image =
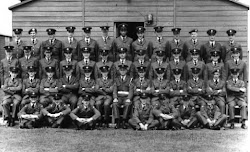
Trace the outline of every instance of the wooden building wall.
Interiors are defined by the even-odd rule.
[[[164,31],[164,36],[171,40],[172,34],[171,30],[174,26],[182,28],[181,37],[186,41],[189,37],[188,31],[194,28],[199,28],[199,36],[202,41],[207,41],[208,39],[206,32],[209,28],[214,28],[218,31],[216,39],[221,42],[227,41],[228,39],[226,32],[229,28],[233,28],[237,30],[236,41],[239,41],[243,47],[245,59],[246,61],[247,49],[247,16],[248,8],[225,0],[153,0],[155,1],[149,0],[36,0],[13,9],[13,28],[20,27],[24,29],[23,35],[25,39],[29,38],[27,31],[31,28],[35,27],[39,30],[38,37],[44,40],[47,38],[47,33],[45,32],[48,27],[53,27],[58,31],[56,34],[59,39],[64,39],[66,36],[66,32],[65,27],[72,25],[77,27],[75,34],[79,41],[82,37],[82,32],[81,28],[84,26],[93,26],[92,35],[96,40],[101,33],[99,26],[106,25],[111,26],[110,31],[110,36],[115,37],[116,35],[116,30],[114,22],[144,22],[147,14],[153,14],[154,18],[154,24],[146,27],[146,37],[151,38],[155,35],[154,33],[153,26],[158,25],[165,26]]]

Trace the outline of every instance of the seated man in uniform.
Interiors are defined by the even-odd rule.
[[[166,79],[164,79],[165,72],[165,68],[158,68],[154,71],[156,71],[157,78],[154,79],[152,83],[152,88],[151,90],[152,94],[152,98],[151,103],[153,107],[158,107],[160,105],[159,100],[159,95],[164,95],[165,97],[166,102],[170,101],[169,100],[168,96],[169,94],[169,81]]]
[[[61,98],[61,94],[57,93],[55,93],[53,97],[53,102],[43,109],[42,110],[43,115],[44,115],[46,120],[47,120],[49,126],[51,126],[53,128],[61,128],[62,126],[63,121],[66,115],[68,115],[71,111],[69,107],[63,102]]]
[[[128,67],[127,65],[119,65],[119,70],[121,75],[115,79],[114,83],[113,96],[114,100],[113,101],[113,112],[116,124],[115,129],[117,129],[121,127],[121,122],[122,120],[122,125],[123,129],[127,129],[127,124],[126,124],[128,120],[128,115],[130,114],[131,106],[131,100],[133,96],[133,84],[131,83],[132,79],[131,77],[127,75]],[[120,116],[119,107],[120,109],[123,105],[123,117],[121,121],[120,119]]]
[[[247,107],[246,98],[246,88],[245,84],[243,80],[239,80],[239,69],[238,69],[234,68],[236,69],[231,69],[231,71],[232,79],[229,79],[226,84],[227,89],[228,93],[227,91],[228,97],[227,95],[227,100],[229,107],[229,113],[231,126],[229,127],[232,129],[234,129],[234,124],[235,110],[234,112],[235,105],[238,105],[240,108],[241,117],[242,123],[241,128],[246,129],[247,127],[245,123],[245,121],[247,118],[247,110],[246,105]]]
[[[73,70],[73,66],[71,65],[65,65],[63,66],[64,72],[64,76],[59,80],[60,82],[60,86],[58,90],[63,94],[62,98],[63,102],[70,105],[71,110],[75,109],[75,108],[77,104],[78,99],[77,94],[79,85],[79,81],[76,77],[72,75]]]
[[[33,66],[29,66],[27,67],[28,73],[28,78],[23,80],[22,92],[23,96],[20,107],[20,109],[25,106],[25,104],[29,103],[30,102],[29,98],[29,94],[32,92],[34,92],[38,94],[39,92],[40,83],[40,79],[37,79],[36,76],[36,69],[34,68],[37,68]]]
[[[221,79],[220,78],[220,70],[216,70],[213,72],[213,76],[214,75],[212,80],[208,80],[207,84],[207,88],[206,90],[207,94],[212,96],[215,101],[215,105],[217,105],[219,107],[222,114],[225,114],[225,100],[226,94],[225,81]]]
[[[141,93],[139,103],[135,106],[133,114],[133,117],[128,121],[131,126],[136,130],[146,130],[153,129],[159,125],[159,121],[154,119],[153,110],[153,108],[149,102],[147,101],[148,95],[147,93]]]
[[[181,126],[177,119],[178,118],[178,114],[177,110],[174,106],[170,104],[169,100],[165,100],[166,98],[165,94],[159,94],[160,106],[155,108],[154,107],[153,113],[156,118],[158,118],[158,119],[160,123],[160,128],[158,129],[163,129],[163,130],[167,129],[171,129],[176,130],[181,128]]]
[[[40,89],[40,95],[41,93],[40,99],[40,103],[44,106],[42,107],[47,107],[51,102],[52,104],[52,96],[53,94],[58,92],[59,82],[59,80],[54,78],[55,68],[53,67],[46,67],[45,70],[46,70],[47,78],[45,78],[41,80]]]
[[[113,93],[113,88],[114,90],[113,82],[113,78],[112,80],[109,76],[108,78],[108,72],[109,74],[110,70],[109,66],[104,66],[100,67],[100,72],[101,70],[102,77],[96,80],[96,91],[98,95],[96,99],[96,103],[95,105],[98,111],[100,111],[104,116],[104,118],[102,122],[102,120],[101,116],[100,119],[99,126],[101,126],[100,124],[103,122],[104,124],[105,125],[104,127],[108,128],[109,120],[109,116],[111,113],[111,109],[110,105],[112,104],[113,98],[112,99]]]
[[[3,102],[2,104],[3,108],[5,115],[4,113],[5,118],[3,119],[7,120],[8,126],[14,126],[15,124],[16,115],[22,98],[21,99],[22,81],[19,77],[18,79],[17,77],[19,70],[19,68],[15,67],[10,67],[10,77],[6,79],[2,88],[3,92],[4,90]],[[12,109],[12,117],[10,113],[11,104],[13,104]]]
[[[138,50],[135,52],[137,55],[137,60],[134,61],[132,65],[133,77],[135,79],[139,77],[138,72],[138,67],[145,67],[145,77],[148,78],[149,78],[150,62],[151,61],[146,60],[145,50]]]
[[[27,128],[29,129],[34,128],[41,127],[42,114],[41,111],[43,107],[43,106],[39,103],[37,93],[35,92],[31,92],[30,91],[29,96],[30,103],[25,105],[20,111],[18,114],[19,119],[21,120],[19,125],[21,129],[22,128]]]
[[[137,69],[139,77],[140,78],[136,78],[133,82],[134,88],[133,93],[134,91],[133,104],[136,105],[137,105],[140,100],[140,94],[142,93],[146,93],[150,94],[151,92],[151,84],[150,80],[145,78],[146,67],[140,66],[142,67],[138,67]],[[148,102],[150,102],[150,98],[148,95]]]
[[[74,123],[77,127],[77,129],[91,130],[95,129],[96,124],[96,120],[100,117],[101,114],[100,113],[95,107],[90,104],[90,101],[91,95],[85,94],[86,95],[82,95],[81,102],[83,103],[76,108],[70,113],[70,116],[74,122]]]
[[[83,67],[84,73],[84,77],[81,78],[79,84],[79,88],[78,93],[80,96],[78,100],[77,106],[78,104],[78,106],[82,104],[82,96],[87,94],[91,94],[92,95],[96,92],[95,87],[96,83],[94,79],[93,80],[93,76],[92,74],[93,68],[90,66],[85,66]],[[90,104],[93,106],[95,105],[95,96],[91,96]]]
[[[220,128],[223,128],[226,121],[227,117],[226,115],[221,113],[219,107],[215,105],[215,101],[213,99],[211,95],[208,95],[206,102],[206,104],[202,109],[201,107],[201,111],[197,112],[196,115],[197,118],[200,123],[207,128],[212,129],[220,130]]]

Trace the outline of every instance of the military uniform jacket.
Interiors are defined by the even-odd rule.
[[[1,60],[0,65],[0,69],[1,85],[5,84],[4,83],[4,79],[5,81],[7,77],[8,79],[9,75],[10,67],[19,67],[19,61],[16,59],[12,57],[11,61],[9,61],[5,58]]]
[[[186,81],[187,79],[187,69],[186,62],[182,60],[178,60],[180,61],[177,63],[173,60],[172,59],[169,63],[169,71],[170,73],[169,78],[166,79],[170,80],[174,80],[174,76],[172,70],[177,68],[182,70],[181,77],[181,79]]]
[[[239,79],[244,81],[244,83],[247,83],[248,77],[247,71],[247,67],[245,62],[241,60],[239,60],[237,64],[233,61],[235,60],[228,60],[225,65],[225,70],[226,68],[225,74],[226,72],[226,76],[225,76],[227,80],[232,78],[230,71],[231,69],[235,69],[235,68],[239,69]]]
[[[53,58],[59,60],[57,61],[61,61],[62,59],[63,54],[62,47],[62,42],[60,40],[56,39],[53,40],[55,41],[51,44],[49,40],[43,41],[42,44],[42,48],[47,47],[53,47],[52,54],[52,56]],[[42,59],[44,56],[44,51],[46,50],[43,50],[42,53],[43,54]]]
[[[165,68],[165,76],[166,78],[170,78],[170,68],[169,63],[165,62],[162,62],[160,66],[157,61],[153,62],[152,61],[150,68],[149,76],[152,80],[153,79],[157,78],[156,69],[159,68]]]
[[[59,77],[59,64],[57,59],[52,58],[48,61],[47,59],[43,58],[39,61],[39,74],[40,78],[45,78],[47,77],[45,68],[51,66],[51,67],[55,67],[55,75],[58,79]]]
[[[60,62],[59,68],[60,74],[59,73],[61,79],[65,74],[64,71],[63,66],[68,65],[72,65],[73,70],[72,74],[75,76],[79,77],[79,74],[76,72],[78,63],[77,60],[72,60],[69,62],[68,62],[65,60],[64,60]]]
[[[218,120],[220,115],[221,115],[220,108],[219,110],[218,106],[215,105],[214,104],[212,109],[208,108],[208,106],[203,106],[205,107],[201,108],[201,115],[205,117],[206,119],[217,120]]]
[[[126,76],[124,81],[122,80],[120,76],[118,77],[116,77],[114,81],[113,97],[113,98],[124,97],[124,96],[131,100],[133,96],[133,87],[134,87],[132,83],[132,77],[128,76]],[[118,94],[118,91],[126,91],[130,93],[128,95],[124,95]]]
[[[231,48],[238,47],[236,48],[240,48],[241,52],[240,53],[240,59],[242,59],[243,55],[242,48],[240,44],[236,42],[232,43],[234,44],[232,46],[229,41],[228,41],[224,43],[222,47],[222,55],[221,55],[224,62],[225,64],[228,60],[232,59],[231,57],[232,53]]]
[[[91,49],[90,54],[90,60],[92,60],[96,62],[98,58],[98,50],[97,50],[98,48],[96,40],[95,40],[91,38],[90,37],[90,41],[88,45],[86,42],[84,37],[83,39],[79,41],[77,46],[78,52],[78,54],[80,58],[79,60],[82,60],[83,58],[81,50],[82,48],[87,47]]]
[[[32,103],[27,104],[22,108],[18,114],[18,117],[21,117],[21,115],[29,114],[34,115],[38,115],[39,118],[43,117],[42,116],[41,109],[42,111],[43,107],[40,103],[36,102],[33,108],[31,104]]]
[[[19,61],[21,68],[21,76],[24,80],[24,78],[28,78],[28,74],[27,69],[28,66],[33,66],[37,68],[38,70],[38,62],[37,58],[30,56],[28,60],[26,57],[24,57],[20,58]],[[38,71],[39,70],[35,71],[38,72]]]
[[[159,110],[164,114],[172,115],[175,119],[176,118],[178,117],[178,112],[176,108],[174,106],[167,102],[162,101],[161,104],[161,105]]]
[[[9,43],[11,44],[8,45],[13,46],[14,46],[13,53],[13,57],[18,59],[24,56],[23,47],[24,46],[26,45],[26,42],[22,40],[19,40],[21,41],[17,44],[15,40]]]
[[[200,50],[202,45],[202,44],[198,39],[195,45],[194,44],[192,41],[193,40],[189,40],[185,42],[183,46],[183,54],[184,58],[186,61],[187,62],[191,61],[192,60],[190,50],[194,49],[198,49]],[[202,54],[204,54],[200,51],[200,57],[202,57]]]
[[[96,87],[95,87],[98,94],[103,95],[111,95],[112,97],[114,86],[113,88],[114,81],[113,83],[113,79],[109,79],[105,80],[102,78],[98,78],[96,81]]]
[[[22,89],[22,93],[23,95],[27,95],[32,92],[39,93],[40,85],[40,79],[36,79],[32,80],[32,83],[31,80],[28,78],[23,80]],[[25,90],[28,89],[28,91]]]
[[[128,60],[126,60],[124,64],[125,65],[127,65],[128,66],[127,75],[132,76],[133,76],[134,72],[133,71],[132,65],[132,61]],[[120,76],[119,65],[121,65],[123,64],[119,61],[121,60],[119,60],[115,62],[114,65],[114,77]]]
[[[79,81],[76,77],[72,75],[69,81],[68,80],[65,75],[64,77],[63,75],[63,77],[59,79],[60,84],[59,88],[59,92],[62,92],[63,94],[63,95],[72,93],[77,94],[79,86]],[[62,85],[66,85],[66,87],[62,87]]]
[[[132,52],[132,45],[133,39],[129,37],[126,36],[126,38],[122,39],[120,35],[119,37],[117,37],[114,41],[113,46],[115,59],[113,60],[116,61],[120,58],[119,57],[118,49],[122,48],[126,48],[128,50],[126,54],[127,58],[128,59],[132,61],[132,60],[134,56],[134,52]]]
[[[97,62],[90,60],[88,64],[85,63],[84,60],[82,60],[78,62],[77,65],[76,74],[79,76],[76,76],[80,79],[84,77],[84,72],[83,67],[87,66],[91,66],[94,70],[95,69],[95,65],[96,63]],[[94,71],[93,73],[92,71],[92,75],[95,75]]]
[[[231,79],[230,78],[227,82],[227,93],[228,97],[234,97],[236,96],[240,98],[244,98],[245,97],[245,93],[241,92],[240,89],[241,88],[245,87],[245,85],[244,81],[240,80],[239,79],[236,83]]]
[[[42,47],[42,42],[40,41],[36,38],[34,41],[34,44],[32,40],[28,41],[27,42],[28,46],[32,46],[31,53],[32,56],[39,60],[45,55],[41,53],[43,53],[42,49],[41,45]]]
[[[222,52],[222,47],[220,43],[215,41],[214,46],[211,45],[209,40],[208,42],[202,45],[201,48],[202,55],[201,57],[205,63],[207,63],[211,62],[211,56],[210,52],[215,50],[221,52]]]
[[[139,63],[139,61],[137,60],[133,62],[132,67],[133,74],[133,78],[138,78],[139,77],[138,73],[138,69],[137,68],[142,66],[145,67],[146,67],[146,72],[145,77],[149,78],[150,67],[151,65],[149,61],[144,60],[143,64]]]
[[[177,46],[177,41],[176,43],[175,39],[173,39],[167,43],[167,56],[171,62],[172,59],[173,61],[172,49],[178,48],[181,49],[181,53],[180,60],[185,60],[183,55],[184,55],[183,49],[184,43],[180,38]]]
[[[132,52],[135,52],[139,50],[146,50],[145,54],[145,58],[148,59],[152,58],[151,57],[152,49],[151,45],[152,46],[150,41],[149,41],[144,38],[143,39],[141,43],[140,43],[138,39],[136,40],[132,43]],[[137,59],[137,55],[135,54],[133,55],[134,59],[131,60],[133,61]]]
[[[59,81],[58,79],[53,79],[49,80],[48,78],[45,78],[41,80],[40,87],[40,94],[43,95],[48,96],[54,93],[54,91],[46,91],[43,89],[47,88],[50,88],[55,89],[55,88],[60,86]],[[55,92],[57,92],[56,90]]]
[[[224,64],[225,63],[220,62],[215,65],[213,62],[209,62],[211,63],[207,63],[206,65],[206,69],[207,73],[206,71],[207,76],[207,80],[209,80],[213,79],[213,74],[214,76],[213,72],[216,70],[219,70],[220,72],[220,78],[225,81],[226,79],[226,70]]]
[[[169,85],[170,87],[169,86],[170,90],[170,93],[169,93],[171,97],[174,97],[184,95],[187,93],[187,89],[186,88],[187,86],[186,81],[180,80],[177,84],[177,81],[176,80],[172,80]],[[181,94],[180,90],[184,90],[183,91]]]
[[[153,37],[155,38],[151,39],[152,51],[150,54],[151,54],[151,59],[155,58],[156,56],[156,52],[155,54],[156,50],[157,50],[159,49],[164,51],[165,53],[165,57],[167,57],[167,46],[168,40],[167,42],[166,38],[162,37],[160,41],[160,43],[157,38],[158,37]]]
[[[13,80],[10,79],[12,78],[9,78],[5,79],[5,82],[3,87],[2,88],[5,94],[4,99],[6,99],[10,97],[12,97],[12,95],[16,94],[20,94],[22,89],[22,80],[17,78],[16,78]]]
[[[198,61],[196,65],[196,67],[193,61],[188,61],[186,65],[187,65],[188,74],[187,75],[187,80],[191,79],[193,78],[192,73],[192,68],[197,67],[201,69],[199,73],[199,75],[198,73],[200,79],[207,80],[207,75],[206,71],[207,72],[205,63],[202,61]]]
[[[179,106],[177,110],[179,115],[178,119],[180,122],[184,119],[189,119],[193,117],[195,117],[195,111],[196,113],[194,106],[192,105],[188,102],[183,102],[183,104]]]
[[[133,117],[135,120],[137,124],[142,123],[144,123],[151,124],[154,118],[153,114],[152,110],[153,112],[153,107],[148,103],[146,103],[145,107],[142,107],[142,104],[140,103],[134,108]]]
[[[81,54],[78,54],[77,45],[77,39],[73,37],[73,41],[70,43],[68,38],[63,41],[62,44],[63,44],[62,47],[63,49],[69,47],[73,49],[72,54],[72,59],[77,61],[81,60],[79,58]],[[64,61],[65,57],[64,54],[62,58]]]
[[[152,83],[152,95],[154,96],[158,96],[160,94],[164,94],[169,95],[170,90],[169,85],[169,81],[165,79],[161,81],[158,79],[154,79]],[[158,94],[156,91],[155,93],[155,90],[159,90]]]
[[[99,117],[100,117],[101,114],[100,113],[94,106],[89,105],[89,106],[85,108],[83,104],[81,105],[80,105],[72,111],[70,115],[73,120],[76,120],[78,118],[93,118],[93,120],[95,120]]]
[[[212,79],[213,80],[208,80],[207,84],[207,88],[206,90],[207,94],[209,94],[215,96],[222,96],[222,97],[226,96],[226,88],[225,81],[221,80],[219,80],[219,81],[216,85],[216,82]],[[222,90],[222,92],[218,92],[217,90]]]
[[[199,96],[204,95],[206,90],[205,91],[205,86],[204,82],[205,84],[204,80],[200,79],[199,78],[197,82],[196,83],[194,79],[189,79],[187,83],[187,93],[195,96]],[[202,91],[198,91],[198,89],[202,89]]]
[[[108,66],[110,70],[109,71],[109,75],[108,73],[109,78],[113,79],[114,77],[114,69],[115,71],[114,67],[115,69],[113,62],[109,61],[108,61],[104,63],[101,61],[100,61],[96,63],[95,66],[95,70],[94,75],[95,73],[95,79],[100,78],[102,77],[100,69],[100,67],[104,66]]]
[[[97,40],[97,44],[98,50],[97,48],[98,52],[97,51],[98,55],[98,61],[101,61],[101,59],[100,55],[99,50],[106,49],[110,50],[109,51],[108,60],[112,61],[112,62],[114,61],[113,46],[114,40],[110,37],[108,36],[104,42],[104,38],[102,37]]]
[[[45,116],[49,113],[53,114],[57,113],[61,113],[60,112],[64,115],[66,115],[70,113],[71,111],[69,107],[64,103],[63,103],[61,100],[58,104],[54,102],[49,105],[43,109],[42,108],[42,112]]]
[[[135,95],[139,96],[141,92],[136,90],[137,89],[143,90],[143,92],[145,92],[149,94],[151,93],[151,82],[150,80],[145,78],[141,80],[140,78],[136,78],[138,79],[134,79],[133,83],[134,89],[134,95]],[[150,90],[146,90],[149,86]]]
[[[95,86],[96,84],[94,79],[91,79],[87,81],[85,78],[81,78],[80,81],[79,85],[79,89],[78,93],[81,95],[89,94],[93,95],[94,92],[95,94],[96,89],[95,91]],[[81,89],[85,88],[85,90],[83,90]]]

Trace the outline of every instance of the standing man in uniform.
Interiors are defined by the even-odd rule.
[[[237,105],[240,107],[241,119],[242,123],[241,128],[246,129],[247,127],[245,123],[245,121],[247,118],[247,114],[246,91],[246,87],[244,81],[240,80],[239,77],[239,69],[235,68],[230,70],[232,77],[226,82],[227,91],[228,97],[227,95],[227,100],[229,107],[229,113],[231,126],[229,127],[232,129],[234,129],[234,125],[235,109],[235,105]]]
[[[72,50],[72,60],[79,61],[79,58],[77,48],[77,40],[74,36],[74,32],[76,28],[73,26],[68,26],[66,27],[67,33],[67,40],[66,38],[63,42],[63,46],[62,48],[63,50],[67,48],[71,48]],[[64,57],[63,55],[62,60],[65,59],[65,55]]]
[[[60,61],[62,60],[62,53],[63,55],[62,48],[62,42],[59,40],[55,38],[55,36],[56,30],[52,28],[49,28],[46,30],[48,35],[48,40],[42,42],[42,46],[41,46],[43,50],[42,52],[41,50],[42,56],[43,59],[44,57],[44,52],[47,50],[44,48],[52,47],[52,57],[57,60]]]
[[[4,46],[5,52],[5,58],[1,60],[0,65],[0,73],[1,85],[1,89],[4,84],[4,81],[10,76],[9,71],[10,73],[10,67],[20,67],[18,59],[14,58],[13,56],[13,52],[14,46]]]
[[[77,70],[76,72],[78,62],[73,57],[73,48],[69,47],[67,47],[63,49],[64,53],[64,60],[60,61],[59,69],[60,73],[59,75],[61,75],[58,77],[62,78],[65,74],[63,66],[67,65],[71,65],[72,67],[72,75],[77,76],[77,79],[79,74],[77,74]]]
[[[116,125],[115,128],[116,129],[120,129],[118,128],[123,127],[123,129],[127,129],[127,125],[128,117],[130,113],[132,103],[133,91],[133,84],[131,83],[132,79],[132,77],[127,75],[128,70],[128,66],[124,64],[120,65],[119,66],[119,70],[121,75],[115,78],[114,82],[113,97],[114,98],[112,107]],[[119,108],[123,105],[123,112],[122,120],[120,117],[121,113],[120,115]],[[122,125],[121,123],[122,121]]]
[[[100,116],[99,122],[99,126],[103,126],[101,125],[104,124],[104,127],[107,128],[109,127],[109,116],[111,113],[111,106],[113,99],[113,91],[114,87],[113,84],[113,79],[111,79],[108,75],[110,71],[111,70],[109,66],[103,66],[99,68],[101,69],[100,70],[102,77],[98,78],[96,81],[96,91],[98,95],[96,99],[96,103],[95,105],[98,111],[101,112],[102,115],[104,115],[104,119],[103,120]]]
[[[97,44],[98,48],[97,50],[108,50],[108,60],[112,62],[114,62],[113,47],[113,41],[114,41],[111,37],[110,38],[108,34],[109,30],[110,27],[108,26],[101,26],[102,36],[101,38],[97,40]],[[100,52],[98,52],[98,60],[96,61],[100,61],[102,60]]]
[[[113,44],[113,48],[114,52],[113,50],[114,53],[113,53],[115,57],[114,61],[115,63],[118,59],[119,61],[119,50],[122,48],[126,48],[127,52],[127,56],[126,56],[128,60],[132,61],[132,60],[134,56],[134,52],[132,52],[132,45],[133,39],[127,36],[127,33],[128,25],[124,23],[123,23],[118,26],[120,34],[120,36],[115,39]]]
[[[191,53],[190,51],[194,49],[199,50],[201,49],[202,43],[198,40],[197,35],[198,37],[198,29],[194,29],[190,31],[189,34],[191,35],[191,39],[185,42],[183,46],[183,54],[184,58],[186,61],[187,62],[191,61],[192,60]],[[203,52],[199,52],[199,59],[200,61],[203,53]]]
[[[23,46],[26,46],[26,42],[21,39],[22,35],[22,33],[23,29],[19,28],[15,28],[14,30],[13,28],[14,36],[14,40],[8,45],[13,46],[14,46],[13,51],[13,57],[17,59],[22,58],[24,54],[23,51]]]
[[[241,44],[239,44],[239,43],[235,41],[235,36],[237,32],[237,31],[233,29],[230,29],[225,32],[228,34],[229,41],[225,42],[222,47],[222,59],[224,62],[225,64],[228,60],[232,59],[232,53],[231,49],[234,48],[238,48],[239,50],[240,55],[240,59],[242,59],[243,55]]]
[[[183,47],[184,43],[180,38],[180,34],[181,28],[172,28],[173,35],[173,39],[167,43],[167,53],[168,53],[167,55],[169,59],[169,61],[173,60],[174,56],[171,54],[173,53],[172,50],[177,48],[181,50],[180,55],[180,60],[185,60],[183,56],[184,55],[183,52]]]
[[[163,28],[165,27],[161,26],[157,26],[155,27],[154,28],[156,37],[152,39],[152,52],[149,54],[153,55],[151,57],[151,62],[154,62],[156,59],[156,51],[159,50],[163,50],[163,51],[166,56],[166,60],[170,60],[167,57],[167,46],[168,40],[167,42],[166,38],[163,37]]]
[[[146,60],[151,60],[152,47],[150,46],[152,46],[150,41],[146,40],[144,37],[145,28],[141,26],[137,26],[139,27],[136,27],[137,35],[138,38],[132,43],[132,52],[135,52],[141,50],[145,50],[145,56]],[[136,53],[133,53],[134,56],[132,57],[132,61],[137,60],[137,58],[138,58]]]
[[[55,71],[55,75],[53,75],[57,78],[59,78],[59,64],[58,60],[53,57],[52,55],[53,51],[52,53],[53,48],[51,47],[45,47],[44,50],[45,57],[41,59],[40,58],[39,65],[39,75],[40,79],[46,78],[47,76],[46,72],[47,73],[45,69],[47,68],[45,67],[54,67]]]
[[[23,47],[24,51],[24,57],[20,58],[19,61],[21,69],[21,78],[24,79],[28,78],[28,74],[27,69],[28,66],[33,66],[37,68],[38,68],[38,62],[37,58],[36,58],[31,55],[32,51],[31,53],[32,46],[25,46]],[[38,70],[37,71],[38,73]]]
[[[30,41],[27,42],[28,47],[29,46],[32,46],[31,53],[32,56],[39,60],[42,58],[40,57],[44,55],[40,53],[42,53],[42,48],[41,46],[42,42],[38,40],[36,36],[37,34],[37,29],[35,28],[33,28],[29,30],[28,33],[29,34],[31,38]]]
[[[202,55],[201,57],[204,62],[207,63],[211,62],[211,55],[210,57],[211,53],[209,52],[214,51],[216,51],[222,53],[222,47],[220,43],[215,40],[215,36],[217,32],[215,29],[209,29],[207,32],[207,33],[209,37],[209,41],[202,45],[201,50]]]
[[[90,60],[97,62],[98,60],[98,46],[96,40],[92,39],[91,36],[91,31],[92,27],[86,26],[87,27],[83,27],[82,29],[84,32],[84,38],[78,42],[78,47],[77,45],[78,53],[79,57],[80,57],[79,61],[83,59],[82,52],[81,50],[86,47],[90,49]]]
[[[72,110],[76,107],[78,99],[77,94],[79,86],[79,80],[72,74],[73,72],[73,66],[71,65],[64,65],[63,68],[64,72],[64,76],[59,79],[60,83],[59,92],[63,93],[62,94],[62,101],[66,104],[70,104],[70,109]]]

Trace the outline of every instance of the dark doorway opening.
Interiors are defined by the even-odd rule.
[[[128,31],[127,36],[131,37],[134,41],[137,39],[136,31],[136,27],[139,26],[143,26],[144,28],[144,22],[115,22],[116,32],[116,37],[119,37],[120,35],[119,29],[118,28],[120,24],[124,23],[128,24]]]

